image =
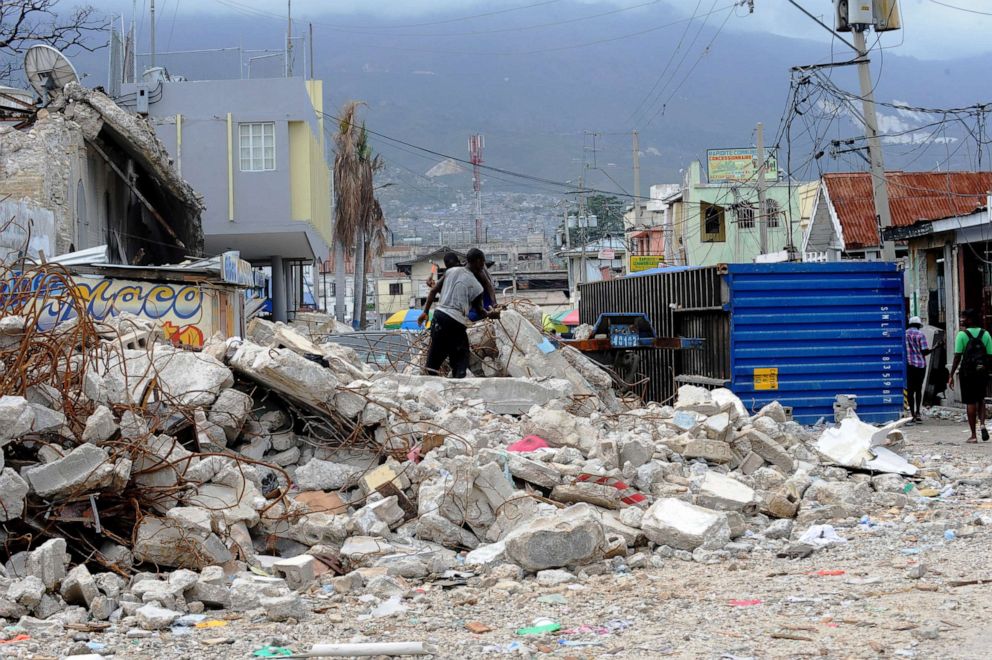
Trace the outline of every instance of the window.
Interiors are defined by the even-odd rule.
[[[703,242],[723,242],[726,240],[725,219],[725,212],[722,207],[704,202],[700,204],[700,215],[701,223],[700,240]]]
[[[776,200],[772,199],[766,199],[767,225],[770,228],[776,228],[780,226],[780,219],[782,215],[781,208]]]
[[[403,293],[403,283],[389,283],[389,295],[393,296],[402,295]]]
[[[755,208],[749,204],[743,203],[737,205],[734,207],[738,229],[753,229],[755,226]]]
[[[240,170],[244,172],[259,171],[270,171],[275,169],[274,122],[262,122],[258,123],[239,123]]]

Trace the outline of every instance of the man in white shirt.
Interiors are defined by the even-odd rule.
[[[467,255],[467,266],[450,268],[446,271],[443,281],[436,284],[428,298],[438,297],[431,325],[431,342],[428,351],[425,370],[428,375],[437,375],[444,361],[448,358],[452,378],[465,378],[469,360],[469,342],[467,334],[470,310],[474,310],[480,319],[499,317],[499,311],[487,311],[481,306],[484,289],[479,279],[485,268],[485,255],[480,249],[472,248]]]

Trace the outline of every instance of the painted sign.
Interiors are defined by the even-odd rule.
[[[226,282],[236,284],[247,287],[251,287],[255,285],[255,276],[251,264],[248,262],[240,259],[240,253],[237,251],[229,251],[220,255],[222,280]]]
[[[709,182],[726,181],[747,181],[756,179],[758,167],[756,148],[740,148],[736,149],[715,149],[707,150],[707,170]],[[767,160],[765,178],[768,182],[778,180],[777,159],[773,149],[765,152]]]
[[[639,272],[659,267],[664,265],[664,257],[659,255],[640,255],[638,256],[631,256],[629,262],[629,272]]]
[[[615,253],[615,249],[607,247],[599,250],[597,257],[600,260],[614,260],[616,256]]]
[[[77,306],[71,302],[71,293],[79,299],[86,313],[96,320],[117,316],[125,312],[160,323],[165,336],[174,343],[200,347],[205,339],[221,328],[214,318],[215,299],[226,294],[219,290],[181,283],[147,282],[77,275],[72,279],[72,291],[67,291],[63,280],[47,274],[40,274],[30,280],[22,279],[9,279],[0,283],[0,308],[6,303],[12,305],[25,294],[32,294],[41,307],[38,314],[38,328],[46,331],[77,317]]]
[[[756,391],[767,390],[778,390],[778,368],[753,368],[754,388]]]

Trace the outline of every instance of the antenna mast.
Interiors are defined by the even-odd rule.
[[[484,232],[482,215],[481,194],[481,177],[480,166],[483,162],[482,154],[485,144],[483,135],[476,134],[470,136],[468,142],[470,161],[473,166],[473,189],[475,193],[475,239],[477,243],[483,243],[485,237]]]
[[[156,67],[156,29],[155,6],[155,0],[150,0],[150,56],[151,68]]]

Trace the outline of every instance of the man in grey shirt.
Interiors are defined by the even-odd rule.
[[[450,364],[452,378],[465,378],[469,360],[469,343],[467,332],[469,311],[474,310],[479,318],[498,318],[499,311],[487,312],[482,306],[483,287],[479,280],[485,268],[485,255],[480,249],[472,248],[467,255],[467,266],[450,268],[446,271],[443,281],[436,284],[429,297],[430,300],[439,295],[431,325],[431,341],[426,360],[426,372],[430,375],[437,375],[446,358]]]

